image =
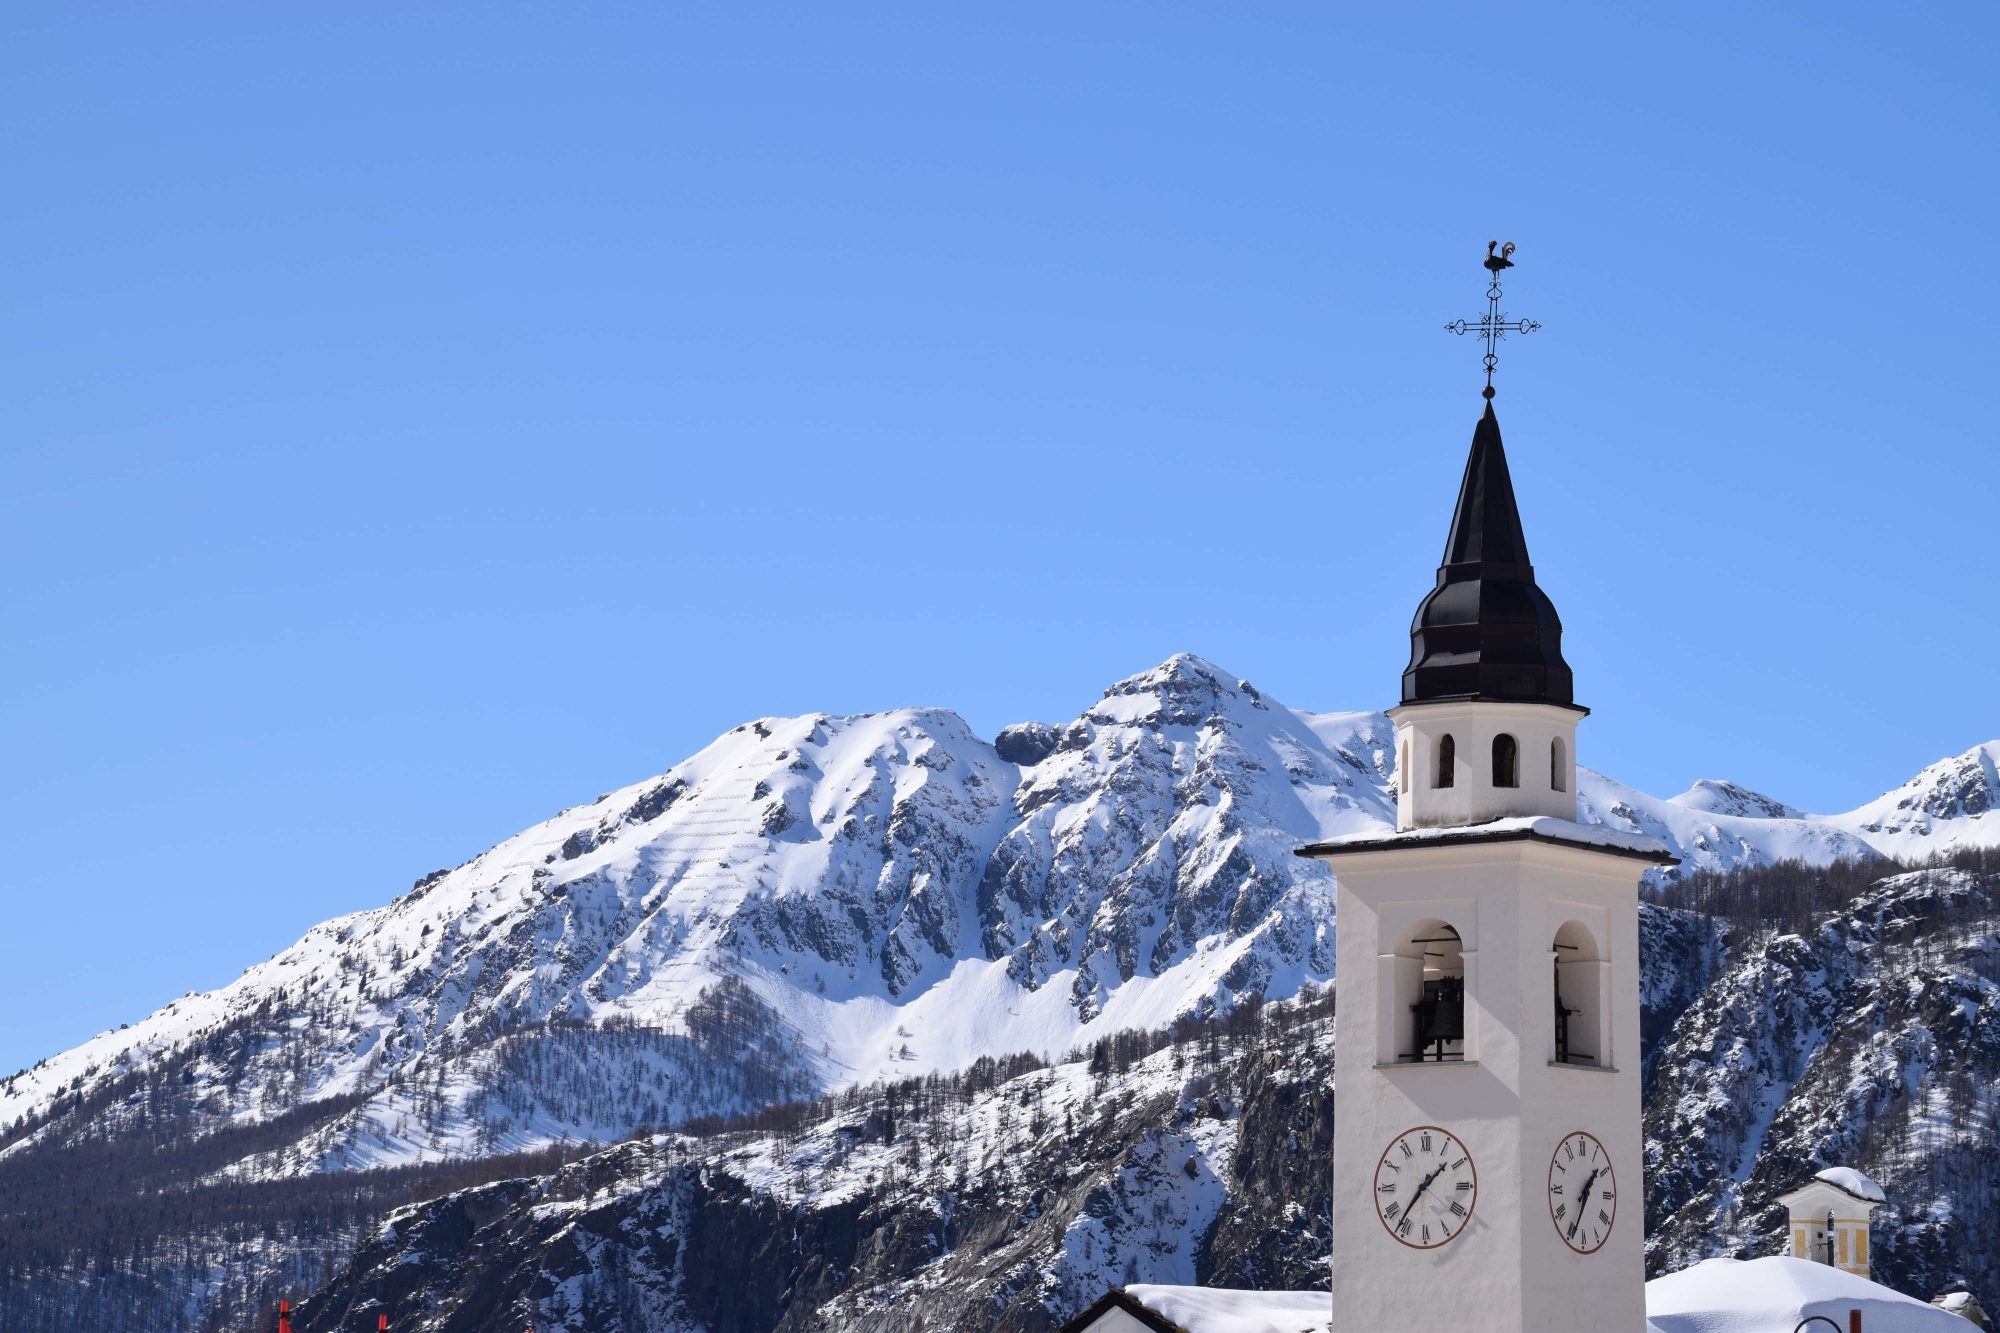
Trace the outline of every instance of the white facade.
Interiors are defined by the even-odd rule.
[[[1388,711],[1396,729],[1398,828],[1457,827],[1515,815],[1540,815],[1575,820],[1575,740],[1577,723],[1587,710],[1550,704],[1468,700],[1404,705]],[[1495,750],[1509,744],[1513,752],[1512,783],[1507,786],[1504,757]]]
[[[1570,1333],[1645,1327],[1638,967],[1638,881],[1648,866],[1668,859],[1661,850],[1601,846],[1582,826],[1479,828],[1481,822],[1527,815],[1574,820],[1574,731],[1581,711],[1549,705],[1474,701],[1409,704],[1391,713],[1412,762],[1398,773],[1400,826],[1425,832],[1310,848],[1337,872],[1337,1098],[1333,1174],[1333,1284],[1338,1330],[1373,1331],[1411,1326]],[[1398,1185],[1384,1159],[1411,1132],[1449,1135],[1471,1157],[1477,1183],[1456,1197],[1475,1200],[1466,1217],[1438,1212],[1431,1246],[1397,1236],[1382,1209]],[[1416,1005],[1425,999],[1427,982],[1463,987],[1463,1036],[1418,1049]],[[1495,785],[1489,765],[1494,739],[1503,734],[1518,745],[1516,786]],[[1453,736],[1460,766],[1449,787],[1434,786],[1428,759],[1444,735]],[[1567,1051],[1558,1048],[1557,993],[1566,1013]],[[1580,1226],[1576,1207],[1580,1175],[1591,1192]],[[1417,1194],[1411,1208],[1437,1209],[1438,1197]]]
[[[1870,1213],[1882,1202],[1879,1187],[1850,1171],[1849,1175],[1865,1183],[1868,1188],[1858,1192],[1821,1176],[1779,1199],[1789,1213],[1788,1250],[1792,1256],[1829,1264],[1861,1277],[1871,1278],[1870,1239]]]

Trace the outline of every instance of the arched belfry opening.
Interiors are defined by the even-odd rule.
[[[1458,929],[1442,919],[1427,918],[1404,930],[1394,947],[1393,992],[1382,1016],[1389,1021],[1393,1043],[1382,1055],[1383,1063],[1466,1060],[1465,967],[1462,938]]]
[[[1566,746],[1564,741],[1560,736],[1551,741],[1550,758],[1550,786],[1552,791],[1561,792],[1568,790],[1568,779],[1567,775],[1568,763]]]
[[[1451,734],[1444,734],[1437,743],[1433,786],[1439,788],[1450,788],[1455,785],[1456,749],[1454,738]]]
[[[1559,927],[1552,942],[1554,999],[1552,1064],[1609,1066],[1605,999],[1608,995],[1607,964],[1590,929],[1574,919]]]
[[[1495,736],[1492,745],[1492,783],[1497,788],[1514,788],[1519,786],[1518,763],[1518,743],[1512,734],[1501,733]]]

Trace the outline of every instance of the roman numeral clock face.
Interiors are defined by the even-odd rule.
[[[1580,1131],[1571,1133],[1559,1142],[1553,1155],[1548,1179],[1548,1198],[1552,1220],[1564,1243],[1577,1253],[1588,1254],[1600,1249],[1611,1232],[1616,1209],[1616,1189],[1611,1162],[1601,1143],[1591,1135]]]
[[[1460,1234],[1469,1221],[1476,1200],[1477,1176],[1468,1150],[1455,1136],[1438,1126],[1419,1126],[1406,1131],[1390,1143],[1378,1166],[1375,1179],[1375,1201],[1379,1216],[1390,1235],[1403,1244],[1422,1249],[1437,1248]]]

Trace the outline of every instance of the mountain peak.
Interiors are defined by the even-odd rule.
[[[1670,799],[1672,803],[1688,809],[1712,813],[1756,818],[1785,819],[1804,818],[1803,812],[1755,790],[1730,781],[1704,779],[1696,782],[1686,791]]]
[[[1091,721],[1138,722],[1166,725],[1196,725],[1217,714],[1248,708],[1268,710],[1274,703],[1249,683],[1200,656],[1184,652],[1173,655],[1155,667],[1115,683],[1105,691],[1101,702],[1086,715]]]
[[[2000,740],[1994,740],[1930,764],[1902,786],[1850,813],[1846,818],[1861,821],[1861,827],[1870,832],[1903,832],[1928,833],[1932,820],[1954,820],[1990,814],[2000,808]]]

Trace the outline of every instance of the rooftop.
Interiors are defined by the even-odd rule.
[[[1664,865],[1679,864],[1663,842],[1649,836],[1548,816],[1517,816],[1470,825],[1362,832],[1312,844],[1298,849],[1297,855],[1315,858],[1414,845],[1453,845],[1532,840],[1609,852]]]
[[[1791,1329],[1807,1315],[1824,1315],[1846,1329],[1848,1310],[1861,1310],[1866,1333],[1966,1333],[1968,1321],[1955,1313],[1830,1266],[1799,1258],[1774,1256],[1750,1260],[1710,1259],[1646,1283],[1646,1333],[1761,1333]],[[1067,1326],[1083,1331],[1115,1310],[1155,1333],[1332,1333],[1332,1297],[1327,1291],[1265,1292],[1141,1284],[1111,1292]]]

